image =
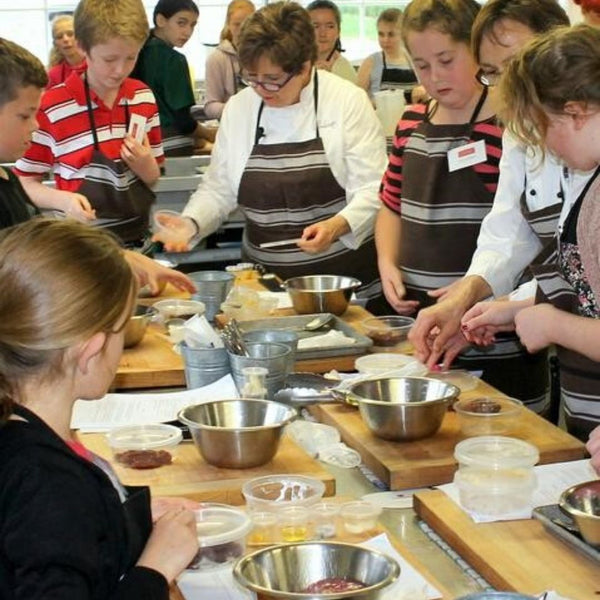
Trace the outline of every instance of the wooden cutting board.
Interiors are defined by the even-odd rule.
[[[340,432],[343,441],[360,453],[364,463],[393,490],[432,486],[452,481],[457,464],[453,456],[455,445],[464,438],[460,433],[456,414],[452,410],[446,414],[441,429],[432,437],[410,442],[393,442],[384,440],[372,434],[363,422],[357,408],[341,404],[321,404],[310,408],[311,412],[319,421],[336,427]],[[540,464],[582,459],[586,454],[583,443],[529,410],[523,410],[518,429],[511,435],[533,443],[540,452]],[[481,381],[477,388],[460,396],[469,398],[498,392]]]
[[[414,498],[414,506],[417,513],[456,551],[492,585],[501,590],[535,594],[548,590],[554,590],[561,596],[575,600],[597,600],[600,593],[600,564],[580,553],[546,531],[541,523],[534,519],[477,524],[472,521],[469,516],[441,490],[419,492]]]
[[[335,494],[335,478],[284,434],[279,449],[272,461],[260,467],[240,470],[218,468],[207,464],[202,458],[192,442],[182,442],[172,452],[174,459],[172,464],[154,469],[142,470],[127,468],[114,461],[104,435],[100,434],[79,434],[79,438],[87,448],[108,460],[115,470],[120,480],[127,485],[149,485],[154,496],[184,496],[198,501],[217,502],[237,505],[245,503],[240,489],[245,481],[265,475],[293,473],[317,478],[325,483],[325,495],[329,496]]]

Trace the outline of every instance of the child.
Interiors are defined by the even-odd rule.
[[[581,9],[583,19],[585,23],[591,26],[596,27],[600,27],[600,0],[574,0],[575,4],[579,5]]]
[[[98,225],[108,227],[127,244],[140,245],[147,232],[150,208],[155,198],[150,188],[160,176],[158,163],[164,160],[161,142],[158,113],[152,92],[140,82],[128,78],[140,49],[148,34],[148,26],[144,8],[140,0],[80,0],[74,15],[75,35],[86,58],[87,68],[83,77],[73,73],[64,84],[45,91],[38,116],[39,129],[34,135],[32,145],[17,163],[16,170],[29,196],[38,206],[50,204],[68,208],[79,205],[73,216],[88,219],[98,218]],[[143,135],[141,142],[128,132],[133,117],[139,120]],[[42,177],[53,170],[56,189],[50,189],[42,183]]]
[[[132,73],[133,78],[139,79],[148,85],[155,95],[159,110],[163,145],[166,156],[184,156],[193,154],[196,148],[208,151],[212,148],[213,134],[191,116],[190,109],[195,102],[188,64],[185,56],[173,48],[182,48],[192,35],[198,20],[199,11],[194,0],[159,0],[154,9],[153,18],[154,26],[138,57],[136,65]]]
[[[228,99],[242,88],[243,84],[240,79],[240,66],[237,51],[241,27],[245,19],[255,11],[254,4],[249,0],[233,0],[227,7],[226,21],[219,45],[207,58],[205,78],[206,92],[204,110],[207,117],[220,119],[225,105]]]
[[[410,314],[434,302],[427,292],[450,284],[465,273],[476,245],[481,221],[491,207],[498,178],[502,131],[498,125],[486,88],[476,81],[477,65],[470,51],[470,30],[480,6],[474,0],[413,0],[404,11],[402,30],[404,42],[420,81],[432,99],[427,105],[415,105],[408,108],[398,125],[388,168],[383,179],[380,197],[383,203],[376,223],[376,239],[380,274],[386,298],[398,313]],[[482,351],[468,350],[461,357],[461,366],[482,371],[482,378],[502,391],[527,401],[537,401],[545,392],[545,363],[536,357],[525,364],[526,354],[513,335]]]
[[[378,41],[382,52],[376,52],[365,59],[358,70],[358,85],[367,91],[372,99],[379,90],[402,89],[408,92],[407,97],[408,102],[412,100],[410,91],[417,83],[417,78],[409,63],[402,45],[401,31],[402,11],[396,8],[391,8],[383,11],[377,18],[377,27]]]
[[[340,53],[343,52],[340,39],[341,25],[341,12],[335,3],[330,0],[313,0],[306,8],[309,13],[315,29],[317,46],[317,58],[316,67],[327,70],[353,83],[357,83],[357,75],[353,65]]]
[[[84,57],[77,45],[74,35],[73,15],[63,14],[54,18],[52,22],[52,27],[53,47],[50,54],[50,61],[48,73],[48,80],[47,89],[65,81],[73,71],[81,75],[85,70],[86,66]]]
[[[47,75],[41,62],[28,51],[9,41],[0,38],[0,163],[11,163],[19,159],[30,144],[32,134],[37,128],[36,114],[38,109],[42,92],[47,82]],[[8,227],[28,220],[39,212],[38,206],[32,203],[18,179],[11,171],[0,167],[0,229]],[[181,289],[194,290],[193,283],[183,274],[160,265],[156,262],[136,252],[126,250],[124,255],[140,281],[140,285],[149,284],[153,293],[158,293],[161,282],[167,281]],[[49,204],[47,208],[56,208]]]
[[[90,452],[72,434],[70,423],[75,400],[97,399],[105,394],[114,377],[123,345],[124,327],[134,306],[137,285],[118,245],[111,235],[72,220],[34,219],[5,231],[0,240],[0,312],[11,317],[0,322],[0,532],[4,541],[0,550],[0,597],[7,600],[14,598],[86,598],[100,600],[132,597],[169,599],[169,586],[193,558],[197,549],[197,535],[191,500],[156,501],[151,507],[148,487],[123,487],[107,462]]]
[[[597,135],[600,125],[600,93],[596,78],[600,70],[600,30],[583,25],[570,28],[560,28],[530,43],[513,63],[506,68],[500,83],[504,121],[523,142],[539,145],[560,158],[571,168],[595,171],[572,208],[562,230],[557,236],[558,258],[556,263],[532,267],[537,283],[536,300],[478,303],[462,318],[465,335],[472,341],[490,343],[496,331],[514,328],[529,351],[536,352],[551,344],[556,344],[559,363],[566,424],[569,432],[584,440],[600,421],[600,394],[597,387],[600,374],[600,346],[597,341],[600,330],[600,263],[598,253],[598,227],[600,216],[600,141]]]

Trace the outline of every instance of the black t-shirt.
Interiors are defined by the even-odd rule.
[[[7,169],[3,170],[8,176],[7,180],[0,173],[0,228],[3,229],[26,221],[39,214],[39,210],[30,200],[16,175]]]

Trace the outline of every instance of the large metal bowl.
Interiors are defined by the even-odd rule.
[[[270,599],[293,598],[299,600],[332,600],[343,599],[372,600],[378,598],[384,589],[396,580],[400,572],[398,564],[391,558],[381,553],[352,544],[335,542],[305,542],[279,545],[259,550],[240,559],[234,567],[234,576],[241,585],[257,594],[259,598]],[[310,586],[325,579],[331,578],[353,580],[366,585],[363,589],[334,593],[317,593],[304,591]]]
[[[435,379],[416,377],[384,377],[370,379],[350,386],[346,395],[347,402],[358,404],[361,416],[368,428],[377,436],[387,440],[400,441],[416,440],[434,435],[440,427],[450,404],[461,393],[458,387]]]
[[[296,410],[278,402],[255,399],[236,399],[234,400],[218,400],[189,406],[178,412],[178,419],[188,426],[195,444],[205,461],[212,465],[223,468],[243,469],[262,465],[271,460],[277,451],[284,426],[296,416]]]
[[[323,313],[332,313],[339,316],[346,311],[353,292],[361,285],[360,281],[353,277],[330,275],[313,275],[287,279],[283,284],[290,296],[295,311],[300,314]]]
[[[594,480],[575,485],[569,488],[562,493],[559,501],[559,507],[568,515],[573,518],[578,528],[581,535],[588,544],[598,547],[600,547],[600,480]]]
[[[144,336],[148,325],[157,313],[155,308],[146,306],[138,305],[125,326],[124,337],[124,348],[130,348],[140,343]]]

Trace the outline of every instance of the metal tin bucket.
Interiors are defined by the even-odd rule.
[[[230,368],[229,359],[225,348],[191,348],[183,341],[180,346],[184,362],[186,385],[188,389],[202,387],[216,381],[221,378],[230,373]]]

